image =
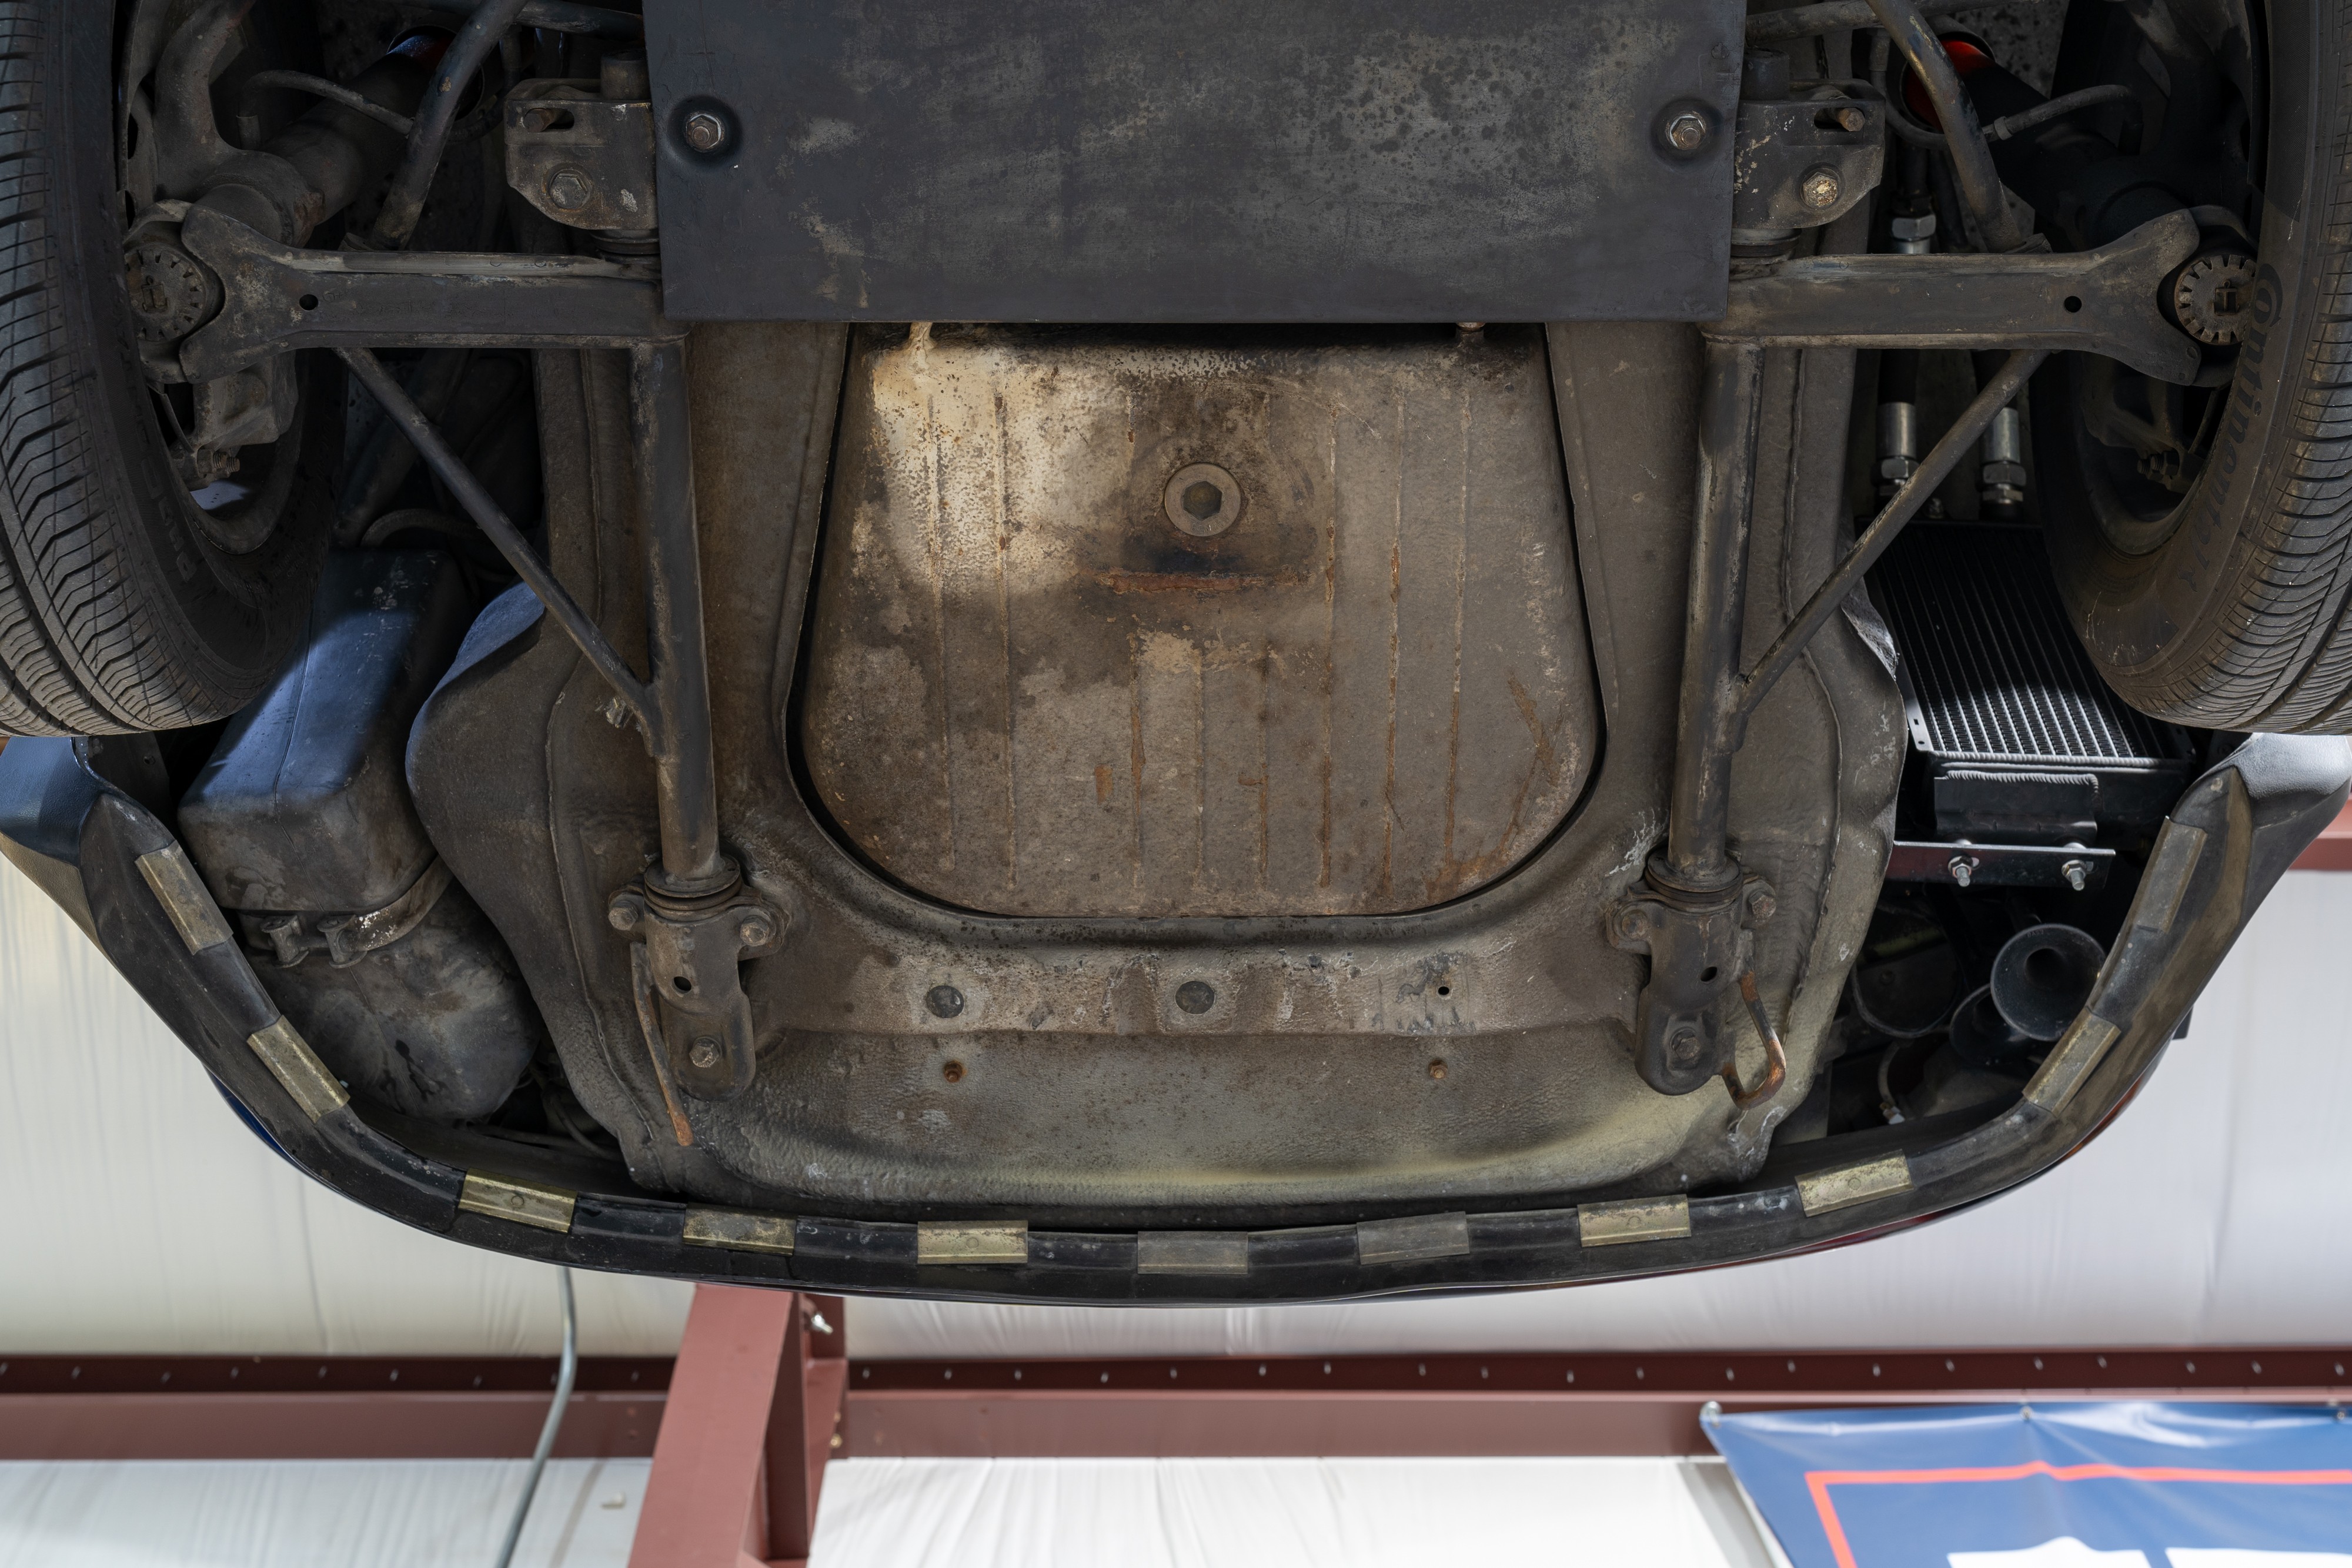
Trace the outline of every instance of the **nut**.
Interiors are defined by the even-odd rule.
[[[708,152],[717,151],[726,140],[726,125],[721,117],[713,110],[695,110],[688,116],[683,126],[684,138],[689,146],[698,152]]]
[[[1865,129],[1869,120],[1869,115],[1863,109],[1849,107],[1836,111],[1836,120],[1841,128],[1849,132],[1858,132]]]
[[[699,1036],[693,1040],[688,1052],[688,1060],[696,1068],[706,1070],[715,1067],[720,1061],[723,1053],[719,1041],[713,1036]]]
[[[2061,867],[2061,873],[2074,891],[2080,892],[2085,890],[2090,868],[2083,860],[2067,860]]]
[[[1970,885],[1973,873],[1979,862],[1972,857],[1956,854],[1948,861],[1948,870],[1958,886],[1965,889]]]
[[[594,187],[586,172],[574,166],[563,165],[551,172],[544,182],[543,187],[550,204],[562,211],[575,212],[586,207],[594,197]]]
[[[1182,532],[1196,538],[1214,537],[1231,528],[1242,515],[1246,501],[1240,486],[1230,472],[1213,464],[1199,463],[1181,467],[1168,480],[1163,491],[1163,510],[1169,520]]]
[[[2222,252],[2200,256],[2184,267],[2174,283],[2173,310],[2182,328],[2200,341],[2212,347],[2231,347],[2243,341],[2247,310],[2252,299],[2255,273],[2254,257],[2241,253]]]
[[[1826,211],[1835,206],[1842,193],[1842,185],[1835,171],[1825,167],[1819,167],[1808,172],[1803,177],[1801,185],[1802,201],[1811,210]]]
[[[1666,124],[1664,133],[1666,141],[1676,151],[1687,153],[1698,152],[1708,140],[1708,126],[1706,118],[1696,110],[1685,110],[1673,117]]]

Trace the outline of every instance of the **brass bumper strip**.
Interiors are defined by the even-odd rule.
[[[1248,1236],[1244,1233],[1204,1231],[1144,1231],[1138,1235],[1138,1272],[1202,1275],[1244,1275],[1249,1272]]]
[[[315,1122],[349,1103],[348,1093],[282,1015],[270,1024],[248,1036],[247,1043],[308,1117]]]
[[[1029,1260],[1028,1228],[1026,1221],[975,1223],[923,1221],[918,1224],[918,1263],[922,1264],[960,1265],[1025,1265]]]
[[[576,1198],[572,1192],[520,1180],[468,1171],[465,1176],[457,1206],[462,1209],[560,1233],[568,1233],[572,1228]]]
[[[2116,1025],[2087,1012],[2075,1019],[2027,1085],[2024,1099],[2053,1113],[2062,1111],[2122,1031]]]
[[[138,857],[136,865],[173,925],[189,953],[199,953],[232,941],[230,930],[182,847],[176,843]]]
[[[683,1240],[689,1245],[789,1255],[794,1251],[796,1227],[793,1218],[728,1209],[690,1207],[686,1214]]]
[[[1913,1184],[1906,1157],[1899,1154],[1865,1163],[1799,1176],[1796,1184],[1804,1213],[1812,1216],[1911,1190]]]
[[[1580,1240],[1587,1247],[1685,1238],[1690,1234],[1689,1205],[1686,1197],[1676,1196],[1667,1197],[1634,1199],[1581,1205],[1577,1209]]]
[[[1359,1261],[1364,1265],[1389,1264],[1465,1256],[1471,1251],[1466,1213],[1448,1213],[1360,1223],[1356,1228]]]

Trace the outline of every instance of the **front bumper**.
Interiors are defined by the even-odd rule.
[[[185,855],[160,819],[91,772],[71,741],[16,739],[0,755],[0,851],[66,909],[249,1116],[298,1166],[348,1197],[417,1228],[501,1252],[597,1270],[845,1292],[1108,1303],[1251,1302],[1569,1283],[1717,1266],[1818,1248],[1916,1222],[1995,1195],[2049,1168],[2089,1138],[2132,1093],[2270,887],[2336,813],[2352,784],[2352,744],[2331,738],[2255,737],[2192,785],[2174,809],[2093,996],[2015,1105],[1940,1144],[1903,1147],[1895,1127],[1787,1147],[1750,1183],[1709,1195],[1238,1232],[1034,1232],[1013,1221],[890,1223],[710,1208],[625,1190],[568,1189],[411,1147],[422,1125],[359,1112],[292,1031],[194,877],[173,881]]]

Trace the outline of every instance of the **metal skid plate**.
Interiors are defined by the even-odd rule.
[[[1501,876],[1544,841],[1582,792],[1601,738],[1547,361],[1539,329],[1368,329],[1234,342],[1224,333],[988,327],[867,332],[852,358],[832,530],[818,591],[801,737],[815,794],[863,852],[902,882],[954,905],[1007,915],[1150,916],[1394,913],[1446,902]]]
[[[1729,156],[1744,8],[1733,0],[1408,0],[1105,5],[1087,0],[648,0],[646,19],[657,120],[667,308],[678,319],[1175,321],[1708,319],[1724,308],[1732,183]],[[1665,127],[1690,111],[1708,128],[1695,151],[1676,151]]]

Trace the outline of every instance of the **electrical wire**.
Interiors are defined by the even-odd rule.
[[[562,1351],[553,1400],[541,1429],[522,1489],[498,1555],[496,1568],[509,1568],[540,1481],[562,1421],[573,1386],[577,1367],[577,1322],[572,1279],[569,1268],[557,1268],[562,1318]]]

